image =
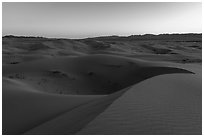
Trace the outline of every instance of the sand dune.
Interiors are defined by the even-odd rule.
[[[155,37],[157,41],[140,41],[144,38],[138,41],[136,41],[134,36],[125,38],[111,37],[76,40],[60,39],[3,37],[3,62],[2,73],[3,77],[2,100],[2,120],[3,134],[59,134],[164,134],[201,134],[201,86],[202,77],[201,64],[201,57],[200,42],[198,38],[193,39],[189,38],[189,41],[185,41],[176,39],[171,40],[168,36],[165,41],[157,40],[161,37]]]
[[[22,63],[14,65],[4,65],[3,71],[3,75],[6,77],[20,80],[29,84],[36,88],[45,92],[53,93],[66,94],[109,94],[137,83],[148,78],[158,75],[162,74],[171,73],[190,73],[192,72],[183,69],[166,67],[159,64],[153,63],[147,61],[133,60],[124,57],[120,57],[107,55],[91,55],[93,56],[71,57],[73,58],[67,57],[63,58],[47,59],[37,61]]]
[[[78,106],[94,99],[100,98],[103,96],[64,96],[48,94],[40,92],[37,90],[25,84],[18,81],[14,80],[3,79],[3,84],[7,86],[3,86],[3,129],[6,129],[5,134],[21,134],[34,127],[61,114],[62,113],[72,109]]]
[[[33,60],[45,57],[49,57],[74,56],[80,56],[94,54],[103,54],[116,55],[139,58],[147,60],[160,61],[176,62],[183,63],[201,63],[202,49],[202,34],[187,34],[181,35],[173,34],[171,35],[160,35],[156,36],[152,35],[137,36],[121,37],[107,37],[91,38],[79,40],[61,39],[53,39],[29,37],[23,37],[7,36],[3,37],[3,64],[9,64],[13,62],[23,62],[28,59],[31,59],[29,56],[32,56],[32,61]]]
[[[187,134],[201,134],[202,128],[202,103],[201,75],[197,74],[167,74],[155,77],[154,77],[144,81],[134,86],[129,90],[121,97],[112,104],[105,112],[100,114],[96,119],[91,122],[77,134],[88,134],[123,135],[130,134],[143,135],[143,134],[147,135],[164,134],[162,135],[174,134],[178,135],[179,134],[183,135]]]
[[[75,130],[79,130],[81,127],[77,122],[82,121],[82,126],[84,123],[83,121],[87,115],[91,115],[90,119],[93,118],[102,111],[118,97],[119,90],[124,89],[146,79],[157,75],[171,73],[193,73],[183,69],[162,66],[159,64],[155,64],[139,60],[133,60],[123,57],[99,55],[94,56],[66,58],[57,58],[51,61],[48,59],[13,65],[7,65],[3,66],[3,73],[5,78],[3,86],[3,126],[8,134],[20,134],[24,133],[33,134],[69,134],[74,133]],[[93,96],[81,96],[59,95],[60,94],[90,94]],[[57,92],[51,91],[57,87],[63,87],[70,88]],[[45,82],[39,85],[39,82],[45,72],[49,73],[44,76]],[[75,81],[71,86],[76,85],[76,87],[70,87],[67,83],[74,80]],[[43,91],[43,89],[45,83],[51,88]],[[66,121],[63,125],[63,121],[68,118],[70,122]],[[61,80],[65,81],[63,86],[62,82],[56,82]],[[53,84],[46,81],[56,81]],[[97,96],[97,94],[102,94],[106,96]],[[89,114],[82,116],[80,114],[85,114],[85,112]],[[72,123],[76,125],[76,127],[72,127]],[[66,130],[61,127],[68,127]],[[57,124],[60,128],[55,128]],[[90,120],[86,119],[85,123]],[[77,90],[79,92],[72,93]],[[110,94],[115,92],[118,94]],[[13,103],[9,103],[11,99]],[[79,104],[83,104],[81,108]],[[37,115],[32,114],[37,112]],[[91,103],[90,100],[94,100]],[[15,113],[15,116],[11,115]],[[84,66],[82,69],[81,65]],[[33,78],[32,80],[28,78]],[[38,83],[34,82],[38,81]],[[54,93],[56,94],[49,94]]]

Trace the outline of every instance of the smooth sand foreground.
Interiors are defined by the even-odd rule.
[[[161,134],[165,135],[172,134],[184,135],[187,134],[202,134],[202,91],[201,74],[197,73],[198,74],[167,74],[151,78],[135,85],[122,96],[118,99],[108,108],[95,119],[79,132],[76,134],[91,134],[120,135],[131,134],[142,135],[146,134],[150,135]],[[197,67],[194,72],[198,71]]]

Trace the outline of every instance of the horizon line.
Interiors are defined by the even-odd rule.
[[[178,34],[176,35],[181,34],[179,35],[186,34],[202,34],[202,32],[186,32],[184,33],[157,33],[159,34],[151,33],[138,34],[122,35],[113,35],[115,34],[111,35],[102,35],[89,37],[89,36],[81,38],[75,38],[59,37],[48,37],[36,35],[37,36],[33,35],[21,35],[7,34],[2,36],[2,38],[7,36],[20,37],[31,37],[35,38],[34,37],[38,38],[42,38],[55,39],[84,39],[93,38],[108,37],[124,37],[137,36],[152,35],[158,36],[159,35],[173,35]]]

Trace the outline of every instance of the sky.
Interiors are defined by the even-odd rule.
[[[56,3],[47,2],[43,3],[40,2],[36,3],[32,2],[25,3],[3,2],[2,11],[2,31],[3,35],[40,36],[54,38],[80,38],[115,35],[124,36],[142,34],[150,34],[173,33],[202,33],[202,4],[197,2],[168,2],[163,3],[159,2],[147,2],[143,3],[139,2],[127,3],[122,2],[114,3],[98,3],[100,2],[92,3],[89,2],[83,3],[60,2]]]

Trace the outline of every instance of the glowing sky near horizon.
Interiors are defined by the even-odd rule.
[[[136,2],[134,3],[67,3],[6,3],[4,1],[2,9],[2,31],[3,35],[9,35],[38,36],[62,38],[78,38],[113,35],[125,35],[142,34],[151,33],[155,34],[164,33],[202,33],[202,3],[190,3],[186,2],[178,3],[163,3],[159,2],[149,3],[151,2],[143,3]]]

